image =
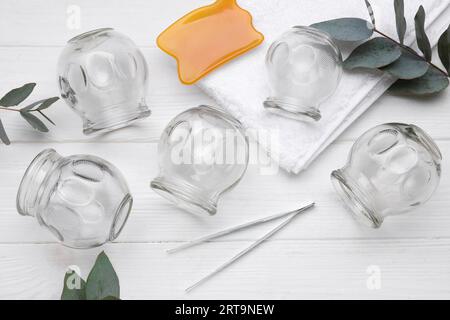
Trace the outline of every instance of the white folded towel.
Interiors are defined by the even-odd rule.
[[[340,134],[378,98],[395,81],[391,77],[367,72],[360,73],[344,72],[340,86],[332,97],[320,107],[322,118],[318,123],[305,123],[280,117],[267,112],[261,104],[270,95],[265,66],[265,55],[270,44],[281,34],[295,25],[308,25],[330,19],[348,17],[358,17],[371,21],[363,0],[348,0],[344,1],[326,0],[240,0],[239,5],[253,14],[255,27],[265,35],[265,41],[261,46],[221,67],[200,81],[198,85],[220,105],[242,122],[245,128],[259,130],[277,130],[279,137],[279,145],[271,153],[272,157],[277,160],[282,168],[290,172],[297,173],[304,169]],[[447,13],[443,16],[450,4],[450,0],[406,0],[405,5],[405,15],[408,25],[405,43],[411,44],[415,41],[414,24],[414,16],[421,3],[427,12],[426,26],[431,43],[435,45],[440,35],[448,26],[449,22]],[[392,0],[371,0],[377,23],[377,28],[392,36],[396,37],[395,17]],[[263,141],[259,141],[264,148],[271,148]],[[344,51],[344,56],[349,53]]]

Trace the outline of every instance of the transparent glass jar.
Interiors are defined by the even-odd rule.
[[[54,234],[62,244],[75,248],[92,248],[116,239],[124,226],[131,210],[133,201],[126,182],[118,169],[108,162],[100,158],[88,155],[75,155],[68,157],[62,157],[54,149],[46,149],[36,156],[29,166],[21,182],[17,196],[17,210],[21,215],[35,217],[40,224],[44,226]]]
[[[215,215],[217,211],[217,203],[221,194],[235,186],[242,178],[247,168],[249,159],[249,147],[247,138],[240,122],[228,114],[209,106],[200,106],[188,110],[180,114],[171,121],[164,131],[159,142],[158,148],[160,172],[158,177],[151,182],[152,189],[181,208],[191,213]]]
[[[357,219],[367,225],[374,227],[380,227],[384,219],[388,216],[407,212],[423,204],[432,196],[440,181],[442,156],[438,147],[428,135],[417,126],[397,123],[379,125],[364,133],[355,143],[351,150],[348,162],[343,168],[332,172],[331,179],[339,196]]]
[[[339,49],[328,34],[311,27],[297,26],[286,32],[270,46],[266,58],[266,65],[272,94],[263,104],[268,111],[293,119],[305,121],[318,121],[322,118],[319,106],[333,94],[338,86],[342,73],[342,57]]]
[[[150,111],[145,101],[147,92],[148,70],[144,56],[136,45],[127,37],[109,28],[105,28],[87,32],[70,39],[59,58],[58,67],[58,80],[61,96],[66,102],[83,120],[84,134],[103,133],[127,126],[136,120],[150,116]]]

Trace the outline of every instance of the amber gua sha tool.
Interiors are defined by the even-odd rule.
[[[210,72],[232,59],[258,46],[264,40],[264,36],[253,27],[251,14],[239,6],[235,0],[217,0],[215,3],[195,10],[186,15],[174,23],[159,35],[157,39],[157,44],[162,50],[175,58],[178,64],[178,74],[181,82],[185,84],[192,84]]]

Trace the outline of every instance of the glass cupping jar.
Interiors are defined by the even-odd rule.
[[[19,188],[17,196],[17,210],[22,215],[35,217],[40,224],[44,226],[54,234],[62,244],[74,248],[92,248],[116,239],[124,226],[131,210],[133,201],[126,182],[124,178],[117,168],[108,162],[98,157],[87,155],[75,155],[64,158],[52,149],[46,149],[36,156],[26,171]]]
[[[187,110],[180,114],[171,121],[165,129],[159,142],[158,149],[160,173],[151,183],[152,189],[181,208],[191,213],[213,215],[217,213],[217,204],[221,194],[235,186],[242,178],[247,168],[249,159],[249,147],[247,138],[240,122],[230,115],[210,106],[201,106]]]
[[[356,141],[351,150],[348,162],[343,168],[332,172],[331,179],[339,196],[357,219],[365,224],[376,228],[380,227],[386,217],[407,212],[423,204],[432,196],[440,181],[442,156],[438,147],[428,135],[421,129],[414,125],[393,123],[381,125],[371,129],[365,133]]]
[[[290,118],[309,122],[321,120],[320,105],[334,93],[340,81],[342,73],[342,59],[340,50],[328,34],[311,27],[297,26],[282,34],[270,47],[266,56],[266,65],[272,94],[263,104],[266,110]]]
[[[87,32],[70,39],[59,58],[58,67],[58,80],[61,96],[66,102],[83,120],[83,132],[88,135],[94,133],[103,133],[127,126],[136,120],[150,116],[150,111],[145,101],[148,81],[148,70],[145,58],[134,42],[124,35],[109,28],[105,28]]]

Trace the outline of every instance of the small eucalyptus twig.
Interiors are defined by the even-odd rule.
[[[402,48],[406,50],[412,54],[416,57],[424,61],[437,70],[447,77],[450,77],[450,75],[439,67],[430,61],[427,61],[424,57],[420,55],[415,51],[411,48],[403,44],[402,44],[386,34],[374,27],[373,31],[393,42]]]
[[[36,85],[35,83],[27,83],[21,87],[11,90],[0,99],[0,110],[18,112],[23,119],[33,128],[41,132],[48,132],[48,129],[44,122],[34,115],[36,113],[53,125],[56,125],[48,116],[44,114],[43,110],[47,109],[57,101],[59,100],[59,97],[53,97],[40,100],[23,107],[17,108],[23,101],[27,99],[34,89]],[[10,145],[10,141],[0,118],[0,141],[6,145]]]
[[[312,24],[311,26],[327,33],[335,40],[358,44],[343,63],[344,68],[348,70],[360,69],[379,70],[388,73],[398,79],[394,84],[389,87],[389,91],[402,95],[426,96],[440,93],[450,85],[450,25],[440,36],[437,45],[438,54],[443,67],[439,66],[432,62],[433,54],[431,44],[425,29],[426,12],[423,6],[419,7],[414,18],[414,25],[418,51],[404,44],[407,27],[405,16],[404,0],[393,0],[398,39],[388,35],[377,28],[372,8],[368,0],[365,0],[371,19],[372,23],[364,19],[348,17],[329,20]],[[375,32],[378,37],[372,38]]]

